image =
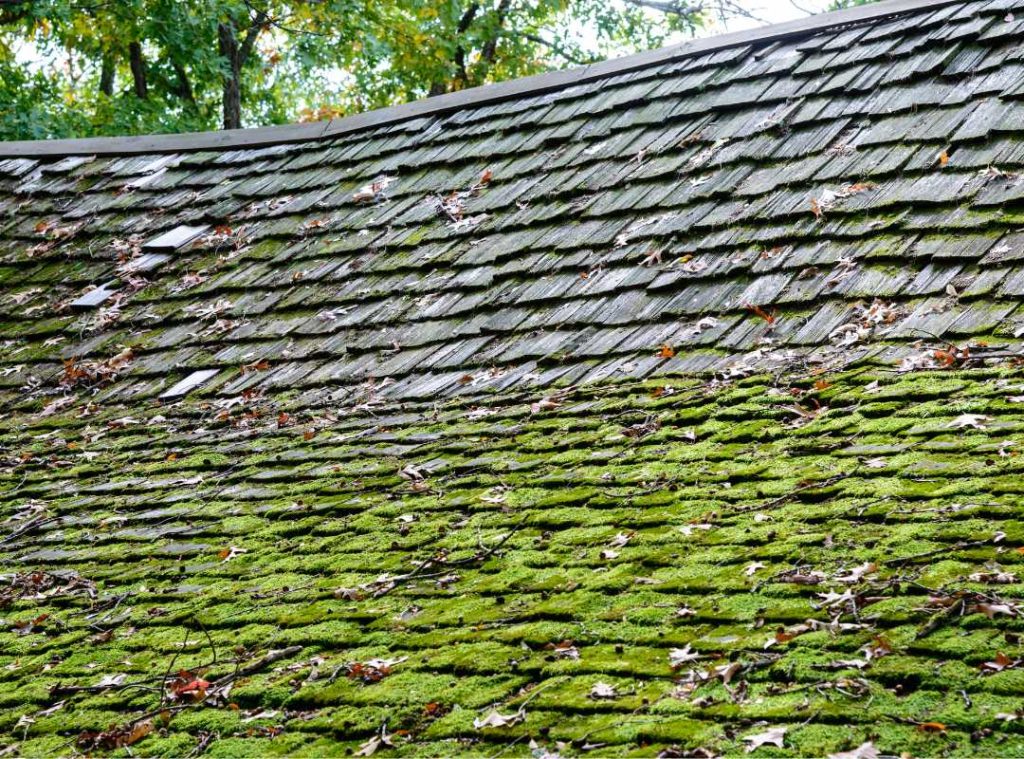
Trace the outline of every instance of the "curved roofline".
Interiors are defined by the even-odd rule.
[[[0,158],[35,158],[80,155],[123,155],[266,147],[277,144],[307,142],[424,117],[447,114],[467,107],[485,105],[520,97],[545,93],[609,76],[628,72],[694,55],[746,44],[770,42],[800,36],[830,28],[879,19],[921,9],[943,7],[963,0],[886,0],[874,4],[814,15],[802,19],[687,41],[672,46],[596,63],[478,87],[325,121],[243,129],[173,134],[0,142]]]

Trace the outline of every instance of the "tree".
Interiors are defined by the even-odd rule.
[[[187,131],[278,123],[342,115],[566,66],[586,64],[611,55],[660,46],[672,34],[695,32],[714,13],[736,12],[735,0],[708,0],[714,5],[690,4],[677,0],[261,0],[9,0],[0,7],[0,139]]]

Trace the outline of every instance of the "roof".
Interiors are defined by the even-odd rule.
[[[1022,755],[1024,536],[1020,522],[1024,257],[1020,212],[1024,188],[1024,1],[967,2],[889,4],[604,69],[423,106],[257,147],[236,134],[219,150],[174,141],[9,145],[0,166],[0,546],[0,731],[16,753],[475,755],[915,755]]]

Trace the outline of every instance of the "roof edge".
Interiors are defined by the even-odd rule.
[[[307,142],[424,117],[444,115],[467,107],[486,105],[525,96],[542,94],[601,78],[632,71],[694,55],[746,44],[776,41],[836,27],[886,18],[917,10],[943,7],[963,0],[885,0],[874,4],[814,15],[792,21],[686,41],[675,45],[584,66],[554,71],[528,77],[491,84],[320,122],[194,133],[0,142],[0,158],[37,158],[79,155],[128,155],[267,147],[278,144]]]

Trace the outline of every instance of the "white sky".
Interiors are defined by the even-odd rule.
[[[779,23],[805,17],[810,14],[821,12],[827,9],[830,4],[830,0],[738,0],[741,6],[767,23]],[[763,25],[755,21],[744,19],[733,19],[724,25],[718,25],[709,31],[710,34],[752,28]]]

